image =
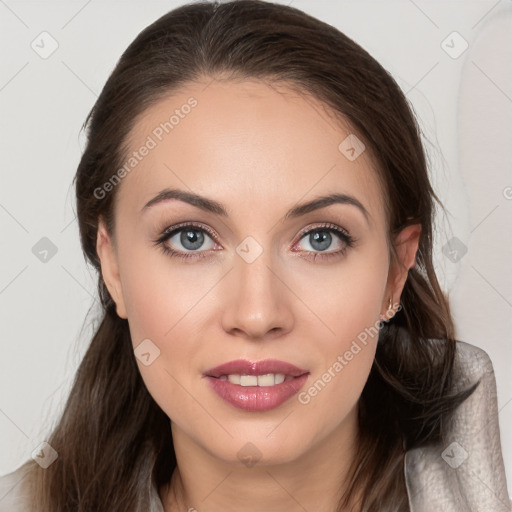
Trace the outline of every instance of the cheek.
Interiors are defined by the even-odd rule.
[[[375,342],[369,342],[365,345],[357,341],[347,345],[332,357],[328,366],[311,378],[304,390],[300,392],[297,398],[299,405],[302,409],[301,416],[305,418],[310,431],[315,432],[318,437],[323,437],[343,426],[357,405],[371,369],[375,352]]]
[[[373,363],[378,338],[380,313],[387,280],[388,263],[384,246],[375,247],[371,250],[355,253],[336,269],[325,281],[325,285],[309,294],[311,309],[318,312],[323,324],[322,331],[325,335],[314,337],[315,345],[310,347],[310,353],[318,355],[315,374],[311,376],[307,385],[297,399],[320,429],[329,430],[340,424],[357,402],[362,392]]]
[[[194,332],[194,322],[190,322],[193,312],[193,305],[198,301],[197,292],[184,285],[184,277],[171,273],[161,264],[149,265],[144,269],[133,272],[123,285],[132,342],[135,354],[150,352],[150,364],[146,365],[143,358],[137,357],[136,361],[142,378],[148,391],[159,406],[170,418],[181,417],[190,413],[191,405],[190,397],[184,390],[191,389],[190,383],[198,376],[195,358],[197,333]],[[148,349],[138,349],[139,345]]]
[[[313,278],[308,272],[298,278],[302,284],[299,289],[302,296],[306,297],[307,303],[311,310],[324,323],[325,340],[324,349],[329,352],[328,347],[340,349],[347,340],[355,338],[359,333],[379,320],[388,276],[388,262],[385,241],[379,243],[373,243],[362,250],[351,252],[340,264],[317,271]]]
[[[189,316],[209,285],[208,271],[203,270],[198,273],[194,265],[183,264],[162,253],[159,248],[146,246],[136,239],[125,245],[131,247],[130,251],[125,250],[120,263],[120,271],[122,278],[122,288],[134,345],[138,344],[142,339],[149,338],[160,346],[169,343],[184,324],[189,323]]]
[[[171,417],[183,415],[183,411],[190,411],[194,403],[184,389],[189,390],[199,377],[201,364],[198,358],[200,340],[204,338],[201,334],[201,323],[196,316],[204,314],[204,293],[213,287],[218,276],[211,270],[203,267],[199,272],[196,265],[181,264],[162,254],[155,248],[145,247],[140,243],[127,237],[120,265],[123,292],[133,347],[137,355],[139,344],[144,343],[144,353],[150,352],[150,364],[146,365],[137,357],[137,363],[142,377],[149,392],[162,409]]]

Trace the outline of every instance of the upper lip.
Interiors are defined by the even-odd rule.
[[[228,362],[207,370],[204,375],[217,378],[224,375],[236,374],[241,375],[263,375],[273,373],[280,373],[287,376],[297,377],[309,372],[290,363],[274,359],[269,359],[253,362],[246,360],[240,359]]]

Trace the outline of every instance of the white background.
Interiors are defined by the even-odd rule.
[[[142,29],[182,1],[28,1],[0,0],[0,156],[0,212],[1,240],[0,263],[0,474],[9,473],[29,457],[34,448],[44,441],[62,407],[76,369],[90,339],[97,306],[95,299],[96,277],[82,257],[74,211],[74,193],[71,183],[84,145],[81,125],[123,50]],[[443,288],[449,293],[456,322],[458,338],[485,349],[493,361],[497,382],[503,452],[511,489],[512,463],[512,200],[512,1],[373,1],[296,0],[285,1],[337,27],[369,51],[393,75],[416,110],[426,137],[434,184],[449,213],[439,221],[436,237],[436,265]],[[440,44],[455,30],[469,43],[469,48],[457,58],[450,57]],[[32,253],[32,248],[43,236],[51,239],[58,252],[44,264]],[[469,249],[456,264],[443,255],[442,248],[454,235]],[[32,41],[50,50],[51,38],[39,35],[46,30],[59,46],[46,60],[31,48]],[[459,52],[464,42],[451,35],[447,43]]]

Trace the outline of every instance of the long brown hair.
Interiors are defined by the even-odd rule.
[[[415,267],[410,270],[401,298],[402,310],[381,328],[375,361],[359,403],[360,436],[357,455],[339,507],[347,506],[356,494],[362,497],[362,511],[398,512],[409,510],[403,470],[405,450],[442,439],[442,427],[453,410],[472,390],[454,396],[451,391],[452,371],[456,346],[449,304],[438,283],[432,261],[432,227],[436,197],[431,186],[419,127],[404,95],[392,77],[365,50],[335,28],[291,7],[255,0],[241,0],[219,4],[200,2],[174,9],[143,30],[122,55],[86,120],[88,140],[75,177],[79,230],[85,258],[98,270],[98,288],[103,310],[103,318],[80,365],[63,413],[48,439],[59,458],[45,470],[31,460],[23,465],[30,473],[34,500],[32,511],[49,512],[107,510],[111,512],[147,511],[152,484],[159,488],[169,481],[176,464],[169,419],[146,390],[135,360],[127,322],[117,316],[115,306],[102,279],[96,245],[98,218],[103,217],[111,234],[114,227],[113,204],[118,186],[101,198],[96,193],[126,161],[127,139],[139,115],[162,97],[196,79],[210,77],[255,78],[289,85],[318,99],[336,115],[349,122],[371,153],[387,199],[389,239],[407,224],[420,223],[422,228]]]

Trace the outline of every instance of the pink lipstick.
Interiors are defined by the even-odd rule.
[[[248,411],[265,411],[279,406],[300,390],[308,379],[309,372],[289,363],[273,359],[268,359],[257,362],[252,362],[245,360],[235,360],[207,370],[204,374],[213,390],[224,400],[235,407]]]

